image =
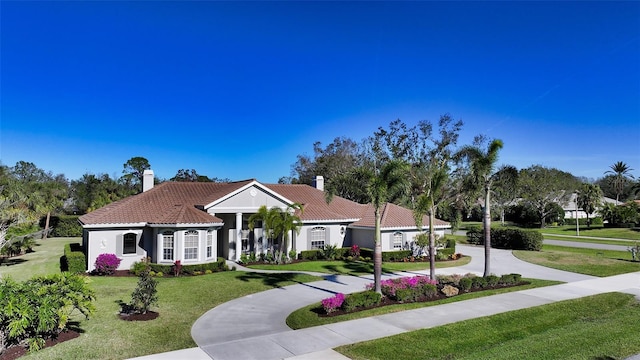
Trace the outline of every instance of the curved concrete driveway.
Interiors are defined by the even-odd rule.
[[[339,292],[346,294],[364,290],[365,286],[373,281],[372,275],[358,276],[325,276],[325,280],[306,284],[293,285],[249,295],[220,305],[207,312],[194,323],[191,332],[193,338],[200,348],[204,348],[208,346],[253,337],[291,331],[284,320],[293,311]],[[492,273],[499,275],[507,273],[518,273],[526,277],[571,282],[590,279],[594,277],[547,268],[521,261],[514,257],[510,250],[491,249]],[[463,267],[437,269],[436,274],[473,273],[482,274],[484,266],[484,251],[482,247],[458,245],[458,250],[464,254],[472,256],[472,261]],[[395,274],[385,274],[384,278],[428,273],[428,270]]]

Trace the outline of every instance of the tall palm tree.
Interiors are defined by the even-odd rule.
[[[503,142],[497,138],[489,143],[486,153],[477,146],[464,146],[458,154],[469,161],[469,170],[468,184],[472,192],[481,192],[484,202],[483,210],[484,246],[485,257],[484,276],[488,276],[490,273],[491,226],[490,201],[491,188],[494,178],[494,166],[496,165],[499,150],[503,147]]]
[[[576,200],[578,208],[580,208],[586,213],[587,219],[587,227],[590,228],[589,214],[593,213],[600,205],[602,196],[602,191],[598,185],[592,184],[584,183],[581,188],[578,192]],[[577,214],[576,215],[576,221],[578,221]]]
[[[622,161],[619,161],[610,166],[610,170],[606,171],[605,174],[612,174],[614,177],[614,188],[616,192],[616,205],[619,205],[619,197],[622,192],[627,181],[634,178],[630,173],[633,169],[630,168],[627,164]]]
[[[393,160],[388,162],[379,169],[373,169],[361,167],[356,170],[357,177],[363,180],[363,186],[366,190],[368,201],[374,208],[375,226],[374,240],[375,244],[374,251],[374,290],[381,294],[382,257],[381,234],[381,212],[386,203],[406,192],[407,188],[409,184],[407,178],[408,167],[406,163],[398,160]],[[330,202],[335,193],[335,188],[332,186],[327,186],[326,196],[327,202]]]
[[[303,206],[298,203],[294,203],[287,206],[287,208],[283,211],[276,207],[278,214],[275,218],[276,220],[275,225],[275,237],[282,236],[281,252],[279,252],[277,262],[282,264],[282,256],[284,252],[286,258],[288,258],[288,254],[286,252],[288,248],[289,234],[290,232],[295,231],[298,235],[302,224],[300,217],[295,214],[297,210],[301,215],[303,211]]]

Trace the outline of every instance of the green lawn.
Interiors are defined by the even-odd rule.
[[[640,332],[640,306],[631,294],[609,293],[596,296],[567,301],[475,319],[429,329],[415,331],[371,341],[339,347],[337,351],[352,359],[447,359],[587,359],[622,359],[640,352],[640,343],[636,335]]]
[[[561,282],[555,281],[531,279],[522,279],[531,283],[530,284],[509,288],[490,290],[479,292],[468,293],[437,301],[399,304],[376,308],[333,317],[320,317],[313,310],[321,306],[319,302],[299,309],[290,314],[286,321],[288,326],[294,329],[298,329],[357,319],[425,307],[438,305],[481,297],[522,290],[533,288],[560,284]]]
[[[80,327],[83,332],[81,337],[29,355],[24,359],[123,359],[161,352],[171,351],[196,346],[190,335],[191,325],[205,312],[222,303],[250,294],[292,284],[320,280],[316,277],[298,274],[251,274],[232,271],[199,276],[176,278],[172,277],[158,278],[159,305],[153,308],[160,313],[160,317],[152,321],[144,322],[129,322],[120,320],[117,316],[119,309],[118,300],[129,301],[138,278],[108,277],[86,277],[96,293],[96,314],[88,320],[78,317]],[[66,241],[78,241],[78,239],[52,239],[35,248],[36,253],[47,251],[49,260],[41,259],[37,261],[32,257],[27,261],[7,267],[14,278],[27,279],[34,273],[55,272],[59,271],[58,265],[63,249],[62,244]]]
[[[571,237],[552,235],[544,233],[543,236],[545,240],[555,240],[576,242],[587,243],[605,244],[612,245],[628,246],[633,246],[635,242],[634,240],[619,240],[609,239],[605,240],[597,239],[590,239],[582,237],[577,237],[575,236]]]
[[[640,271],[640,262],[632,262],[631,253],[627,251],[620,251],[577,248],[548,245],[543,245],[542,251],[525,251],[517,250],[513,251],[514,255],[521,260],[540,265],[567,271],[600,277],[609,276],[632,272]]]
[[[305,261],[296,263],[279,265],[266,264],[254,265],[248,267],[254,269],[271,270],[300,271],[305,271],[334,274],[343,275],[350,275],[369,274],[373,273],[373,262],[335,260],[333,261],[317,260],[319,261]],[[413,271],[429,269],[429,262],[384,262],[382,271],[387,273],[401,271]],[[436,267],[439,268],[462,266],[467,264],[471,261],[471,257],[464,257],[457,260],[436,262]]]
[[[0,276],[7,275],[18,281],[24,281],[35,275],[43,275],[60,272],[60,264],[59,260],[63,253],[63,248],[65,243],[81,242],[81,238],[51,238],[46,240],[39,240],[34,247],[34,252],[11,258],[4,259],[0,264]]]
[[[600,226],[593,226],[590,230],[585,226],[580,226],[580,236],[584,236],[619,239],[636,240],[640,241],[640,232],[633,229],[625,228],[607,228]],[[576,236],[576,226],[565,225],[567,226],[551,227],[540,229],[540,231],[545,234],[565,235]]]

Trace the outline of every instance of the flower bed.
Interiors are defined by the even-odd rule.
[[[373,291],[374,284],[369,284],[366,291],[346,295],[339,293],[332,297],[323,299],[321,303],[322,307],[318,309],[317,313],[322,316],[335,316],[377,307],[403,303],[433,301],[444,298],[455,296],[462,293],[517,286],[527,284],[521,280],[521,274],[507,274],[500,276],[490,275],[486,277],[479,277],[473,274],[440,276],[435,281],[426,276],[403,277],[381,281],[381,295]]]

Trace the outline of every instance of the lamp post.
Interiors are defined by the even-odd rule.
[[[577,195],[575,199],[576,217],[575,215],[576,223],[576,231],[578,237],[579,235],[579,227],[578,210],[578,206]]]

